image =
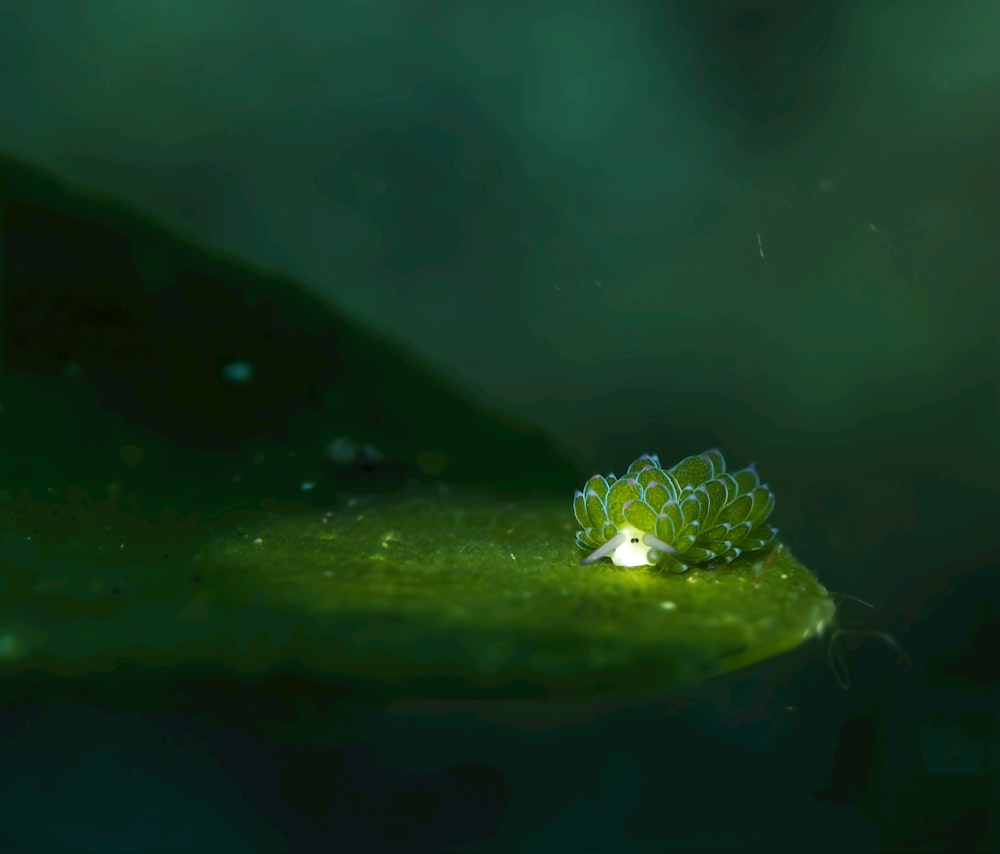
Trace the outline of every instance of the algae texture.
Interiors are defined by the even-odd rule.
[[[296,622],[294,630],[273,654],[274,665],[290,656],[308,668],[340,678],[360,677],[389,685],[424,683],[418,693],[464,693],[484,690],[515,694],[623,689],[659,689],[693,683],[782,653],[821,633],[833,617],[835,605],[817,579],[784,549],[746,554],[723,568],[675,574],[650,567],[622,569],[606,561],[583,567],[573,541],[575,523],[564,498],[535,498],[513,501],[443,490],[393,498],[354,498],[337,511],[274,518],[255,528],[219,538],[201,553],[202,565],[225,587],[227,599],[260,603]]]
[[[747,554],[718,569],[670,573],[654,567],[620,568],[605,560],[583,567],[573,539],[576,524],[565,496],[510,499],[448,489],[419,490],[392,497],[345,497],[331,510],[277,514],[241,511],[214,518],[159,513],[146,518],[112,500],[96,503],[70,493],[50,502],[8,501],[0,534],[0,594],[0,672],[79,676],[119,672],[169,679],[223,672],[257,678],[288,671],[315,682],[398,696],[541,696],[611,690],[654,690],[684,686],[785,652],[825,630],[835,606],[821,584],[785,550]]]

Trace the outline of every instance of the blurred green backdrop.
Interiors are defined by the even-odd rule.
[[[479,400],[543,427],[574,454],[581,472],[615,469],[645,450],[673,459],[717,443],[739,463],[757,459],[780,495],[778,522],[806,557],[840,555],[845,587],[878,598],[889,592],[865,573],[866,558],[897,533],[935,558],[967,556],[982,547],[997,475],[998,144],[998,12],[991,0],[814,4],[788,2],[460,4],[417,2],[251,5],[220,3],[6,3],[0,11],[2,149],[151,214],[199,243],[302,282],[325,300],[409,347]]]

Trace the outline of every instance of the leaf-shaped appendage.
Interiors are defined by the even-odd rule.
[[[592,476],[574,498],[574,512],[580,527],[576,537],[578,546],[590,553],[581,562],[587,565],[607,556],[618,566],[664,565],[681,572],[693,566],[712,568],[732,561],[742,553],[765,548],[775,539],[778,529],[766,524],[774,506],[774,496],[767,485],[762,484],[753,465],[736,472],[727,472],[723,455],[715,449],[684,459],[669,469],[663,469],[656,455],[644,455],[632,463],[623,478]]]

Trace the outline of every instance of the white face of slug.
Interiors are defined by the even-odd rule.
[[[619,533],[626,535],[626,540],[613,551],[609,556],[615,565],[625,567],[632,567],[648,565],[653,565],[653,562],[649,560],[650,548],[642,542],[643,532],[629,525],[624,525],[619,528]]]

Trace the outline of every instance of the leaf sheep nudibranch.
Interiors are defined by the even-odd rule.
[[[743,553],[767,547],[776,537],[777,529],[766,524],[774,506],[774,496],[768,486],[761,484],[754,465],[729,474],[721,452],[716,449],[685,458],[669,469],[663,469],[657,455],[643,455],[633,462],[624,477],[594,475],[574,497],[574,512],[580,528],[576,536],[578,546],[590,553],[580,562],[587,565],[607,556],[618,566],[656,565],[667,561],[682,572],[695,565],[711,568],[730,562]]]

